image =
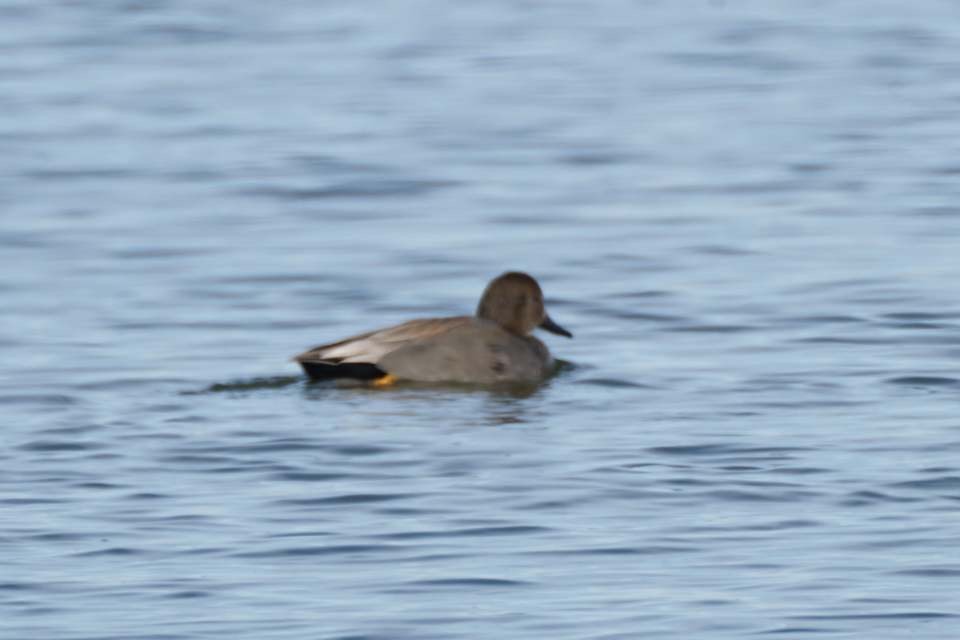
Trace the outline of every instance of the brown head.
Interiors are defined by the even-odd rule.
[[[525,337],[538,327],[556,334],[572,338],[572,334],[552,321],[545,311],[542,290],[534,278],[522,272],[506,272],[490,282],[483,293],[476,312],[476,317],[492,321],[511,333]]]

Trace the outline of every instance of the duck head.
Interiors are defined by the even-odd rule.
[[[494,322],[511,333],[522,336],[528,335],[536,328],[541,328],[552,333],[572,338],[572,334],[553,321],[546,312],[541,288],[535,279],[527,274],[519,272],[506,272],[490,282],[483,293],[476,312],[476,317]]]

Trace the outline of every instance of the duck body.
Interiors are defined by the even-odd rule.
[[[555,362],[545,344],[528,333],[536,326],[570,337],[570,333],[552,321],[545,313],[539,285],[527,274],[509,272],[492,281],[484,293],[475,316],[417,319],[398,325],[365,333],[308,350],[294,358],[312,379],[350,378],[378,382],[402,380],[433,383],[497,384],[502,383],[536,383],[548,377],[555,370]]]
[[[305,371],[312,379],[347,378],[375,380],[387,376],[410,381],[485,384],[538,382],[552,373],[555,363],[546,346],[534,336],[517,336],[504,330],[494,323],[473,317],[458,317],[414,320],[400,325],[360,335],[329,345],[320,346],[296,357]]]

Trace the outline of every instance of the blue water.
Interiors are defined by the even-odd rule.
[[[63,2],[9,0],[0,4],[0,366],[0,639],[475,639],[956,638],[960,627],[960,118],[960,13],[951,2],[631,2],[411,1],[246,3],[206,0]],[[288,357],[312,345],[417,316],[469,313],[488,279],[507,269],[525,269],[542,281],[551,315],[577,338],[545,338],[565,366],[533,394],[442,388],[359,389],[306,384]]]

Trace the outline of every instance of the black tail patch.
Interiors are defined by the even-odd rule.
[[[320,362],[299,362],[305,373],[313,380],[324,380],[340,378],[348,378],[360,380],[375,380],[388,374],[375,365],[367,363],[346,363],[336,364]]]

